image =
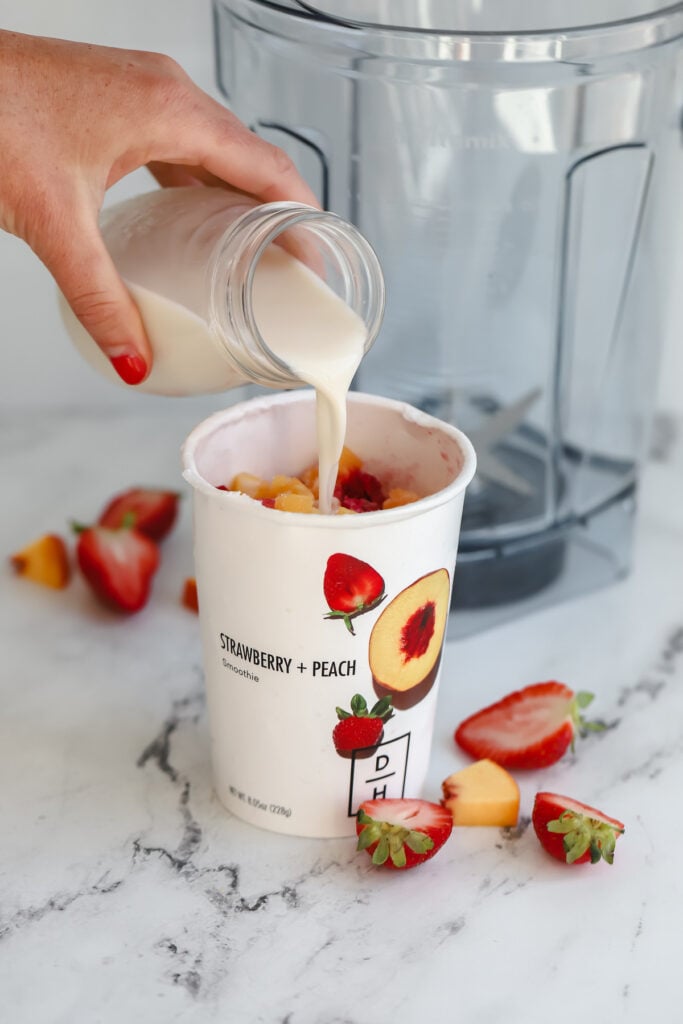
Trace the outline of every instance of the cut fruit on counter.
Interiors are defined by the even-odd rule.
[[[509,827],[517,825],[520,800],[519,788],[515,780],[504,768],[489,759],[482,759],[450,775],[442,784],[444,798],[443,805],[451,813],[454,825],[463,826],[488,826]]]
[[[31,543],[10,557],[10,562],[16,574],[48,587],[62,589],[69,583],[71,576],[71,569],[66,545],[62,538],[55,534],[46,534]]]
[[[606,815],[601,811],[568,797],[548,792],[540,792],[536,795],[532,816],[534,830],[544,850],[553,857],[567,864],[596,863],[602,859],[612,865],[616,841],[625,832],[623,823]]]
[[[356,830],[358,837],[357,849],[367,851],[371,856],[373,865],[402,870],[415,867],[434,856],[451,835],[453,824],[450,812],[442,806],[420,799],[389,799],[367,800],[361,804],[357,815]]]
[[[110,500],[100,515],[98,525],[113,529],[117,529],[125,523],[133,526],[151,539],[159,541],[169,533],[175,523],[180,495],[176,492],[136,487],[119,494]]]
[[[78,536],[76,551],[77,561],[83,575],[100,601],[115,610],[131,614],[141,610],[148,601],[153,577],[159,565],[159,549],[153,541],[133,527],[125,525],[117,529],[111,529],[100,526],[85,527],[75,524],[74,529]]]
[[[195,578],[187,578],[184,582],[181,597],[181,604],[189,610],[195,613],[199,612],[197,585]]]
[[[509,769],[528,770],[546,767],[558,761],[573,743],[577,732],[581,735],[589,731],[599,731],[605,727],[600,723],[584,721],[580,713],[593,699],[593,695],[586,692],[575,692],[564,684],[554,681],[530,685],[505,697],[464,720],[455,731],[454,740],[469,755],[478,759],[487,758]]]

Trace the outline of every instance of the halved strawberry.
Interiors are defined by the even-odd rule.
[[[604,728],[603,724],[584,721],[579,712],[593,700],[593,695],[584,691],[576,693],[564,684],[554,681],[530,685],[510,694],[466,719],[457,728],[454,735],[456,743],[475,759],[488,758],[509,769],[535,769],[548,766],[556,762],[573,743],[576,730],[582,735],[588,731],[596,731]]]
[[[548,792],[540,792],[536,795],[532,815],[533,827],[542,846],[553,857],[567,864],[596,863],[602,859],[612,865],[616,840],[625,831],[624,824],[587,805],[565,796]]]
[[[452,832],[453,820],[450,811],[440,805],[418,799],[381,799],[364,801],[357,812],[356,830],[358,837],[357,850],[365,849],[372,857],[373,864],[395,869],[412,868],[433,857],[444,844]]]
[[[324,618],[329,619],[342,618],[350,633],[355,634],[351,619],[376,607],[385,598],[384,581],[381,575],[366,562],[344,553],[335,553],[329,557],[324,575],[323,586],[324,594],[331,611]]]
[[[151,539],[128,525],[115,530],[100,526],[86,527],[75,525],[74,529],[79,534],[76,550],[76,557],[82,573],[98,598],[104,603],[117,610],[128,613],[138,612],[146,603],[150,592],[152,579],[159,563],[159,549]]]
[[[153,540],[161,540],[169,533],[176,520],[179,494],[175,492],[142,488],[132,488],[115,496],[107,505],[98,518],[98,524],[111,529],[117,529],[126,522],[132,525],[139,531]]]
[[[333,731],[333,742],[338,753],[348,754],[355,750],[374,747],[379,743],[383,732],[384,724],[392,715],[391,696],[382,697],[369,711],[365,698],[357,693],[351,700],[351,713],[337,707],[336,712],[339,720]]]

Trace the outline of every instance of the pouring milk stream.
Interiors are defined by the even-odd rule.
[[[216,392],[254,381],[284,388],[305,382],[315,388],[319,462],[319,511],[331,512],[336,473],[346,429],[346,395],[362,357],[377,333],[383,310],[382,274],[373,251],[355,228],[331,214],[288,203],[260,205],[228,190],[193,187],[157,190],[115,206],[103,214],[102,233],[114,261],[139,308],[154,355],[152,372],[139,389],[167,395]],[[316,273],[274,241],[292,226],[323,246],[320,266],[338,261],[336,281],[343,282],[348,294],[342,297]],[[109,378],[121,383],[107,360],[61,298],[60,307],[68,331],[83,357]],[[239,313],[246,304],[266,349],[259,345],[260,339],[236,337],[230,309]]]

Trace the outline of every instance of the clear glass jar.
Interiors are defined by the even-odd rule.
[[[254,310],[254,279],[259,262],[272,244],[299,258],[365,323],[367,352],[377,336],[384,310],[384,283],[381,269],[373,249],[358,230],[337,215],[294,203],[260,204],[242,194],[219,188],[186,187],[156,190],[111,207],[102,216],[102,235],[114,262],[140,310],[154,356],[152,371],[139,390],[168,396],[218,392],[250,382],[283,389],[302,385],[296,371],[275,353],[261,333]],[[90,364],[113,381],[122,382],[62,298],[59,308],[75,345]]]

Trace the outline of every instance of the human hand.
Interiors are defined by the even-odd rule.
[[[317,206],[317,200],[285,153],[249,131],[235,116],[197,87],[174,60],[161,54],[110,48],[0,31],[0,152],[4,158],[0,182],[0,227],[26,241],[51,273],[74,312],[127,384],[140,383],[150,370],[152,356],[140,316],[103,243],[97,224],[106,189],[132,171],[147,164],[161,185],[228,184],[265,201],[290,200]]]

